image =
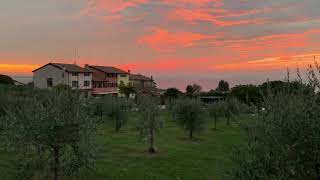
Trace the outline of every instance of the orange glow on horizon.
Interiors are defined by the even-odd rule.
[[[0,74],[8,74],[13,75],[11,74],[20,75],[31,75],[33,70],[39,68],[37,67],[41,67],[39,65],[25,64],[0,64]]]

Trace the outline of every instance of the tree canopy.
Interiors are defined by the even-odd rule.
[[[230,84],[226,81],[223,80],[219,81],[218,87],[215,89],[218,91],[229,91],[230,90],[229,85]]]

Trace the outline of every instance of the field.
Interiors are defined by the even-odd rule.
[[[232,168],[232,163],[230,159],[234,148],[242,144],[245,140],[243,132],[236,123],[232,123],[231,126],[227,126],[224,119],[219,120],[217,132],[212,130],[213,122],[209,120],[204,131],[196,134],[194,140],[189,140],[186,132],[182,129],[164,112],[161,116],[165,121],[163,129],[156,135],[156,145],[158,152],[152,156],[147,151],[147,145],[138,141],[138,133],[135,127],[138,119],[138,114],[132,114],[128,124],[118,133],[116,133],[111,123],[105,123],[100,125],[95,140],[97,154],[96,168],[95,173],[83,173],[78,177],[72,178],[73,179],[107,180],[105,179],[116,180],[184,180],[211,180],[222,179],[225,174]],[[243,116],[240,120],[246,120],[249,116]],[[65,180],[70,180],[71,178],[65,178]],[[10,175],[7,173],[9,179]]]
[[[98,151],[97,170],[96,174],[86,179],[108,179],[117,180],[132,179],[141,180],[145,179],[160,180],[169,179],[194,180],[221,179],[231,166],[230,156],[234,148],[240,145],[244,141],[244,137],[239,127],[235,123],[227,127],[223,119],[218,125],[219,130],[215,131],[211,130],[212,125],[208,124],[208,129],[200,134],[196,134],[195,140],[191,141],[187,138],[187,133],[179,127],[165,113],[161,116],[166,120],[162,130],[157,136],[156,142],[159,152],[154,155],[147,154],[147,145],[137,142],[138,135],[135,126],[138,116],[134,116],[126,127],[119,133],[115,133],[111,125],[106,125],[100,127],[99,134],[97,138],[97,142],[100,146]]]

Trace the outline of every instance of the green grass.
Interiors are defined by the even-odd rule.
[[[118,133],[116,133],[112,124],[108,123],[101,124],[98,129],[98,133],[95,141],[97,152],[96,171],[93,173],[86,173],[80,174],[81,178],[67,178],[63,180],[77,179],[102,180],[216,180],[221,179],[232,166],[230,158],[235,147],[239,146],[244,143],[245,139],[243,132],[235,122],[228,127],[225,120],[220,120],[218,124],[218,131],[212,130],[213,124],[210,120],[205,131],[195,134],[195,140],[188,140],[188,133],[179,127],[167,114],[163,113],[161,116],[165,121],[163,129],[156,134],[156,147],[158,151],[154,156],[147,153],[147,144],[140,143],[138,140],[138,133],[135,127],[138,119],[137,115],[133,114],[127,125]],[[248,117],[242,117],[245,121]]]
[[[212,131],[213,123],[207,124],[208,128],[203,132],[196,135],[195,140],[192,141],[187,138],[188,134],[182,129],[165,114],[161,116],[166,120],[163,129],[157,134],[156,139],[157,154],[151,155],[147,153],[147,145],[139,142],[135,124],[138,117],[134,116],[129,123],[119,133],[115,133],[112,125],[104,124],[99,129],[99,134],[97,138],[98,149],[97,170],[95,175],[83,177],[86,179],[101,179],[122,180],[126,179],[135,180],[180,180],[209,180],[221,179],[232,166],[230,159],[233,149],[244,142],[244,136],[240,128],[234,123],[227,127],[224,119],[219,122],[217,131]]]

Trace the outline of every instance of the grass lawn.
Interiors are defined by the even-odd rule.
[[[234,123],[230,126],[226,126],[225,120],[220,120],[217,131],[212,131],[213,123],[210,122],[207,129],[203,133],[196,134],[195,140],[191,141],[187,138],[188,134],[182,129],[165,114],[162,115],[165,121],[164,128],[156,135],[156,146],[158,150],[158,154],[152,155],[147,153],[147,145],[142,143],[138,142],[138,134],[135,128],[138,117],[134,116],[128,124],[119,133],[115,133],[111,124],[107,125],[106,124],[99,128],[99,134],[97,138],[98,149],[97,170],[96,174],[83,179],[101,179],[122,180],[126,179],[135,180],[169,180],[173,179],[180,180],[209,180],[221,179],[224,175],[232,166],[230,159],[230,155],[235,147],[241,145],[244,141],[244,136],[240,128]]]
[[[138,133],[135,127],[139,117],[135,114],[132,115],[127,125],[118,133],[116,133],[112,124],[108,123],[100,125],[96,141],[97,154],[96,171],[94,174],[82,174],[80,179],[98,180],[192,180],[211,180],[222,179],[226,172],[233,166],[230,157],[235,147],[241,145],[245,140],[243,132],[235,122],[228,127],[225,120],[220,120],[218,124],[218,131],[212,131],[213,123],[211,120],[204,132],[195,134],[195,140],[192,141],[188,139],[188,133],[179,127],[167,114],[163,113],[161,116],[165,121],[163,129],[156,135],[156,147],[158,151],[154,156],[147,153],[147,144],[140,143],[138,140]],[[80,178],[67,178],[63,180],[79,179]],[[240,118],[246,120],[248,116]]]

